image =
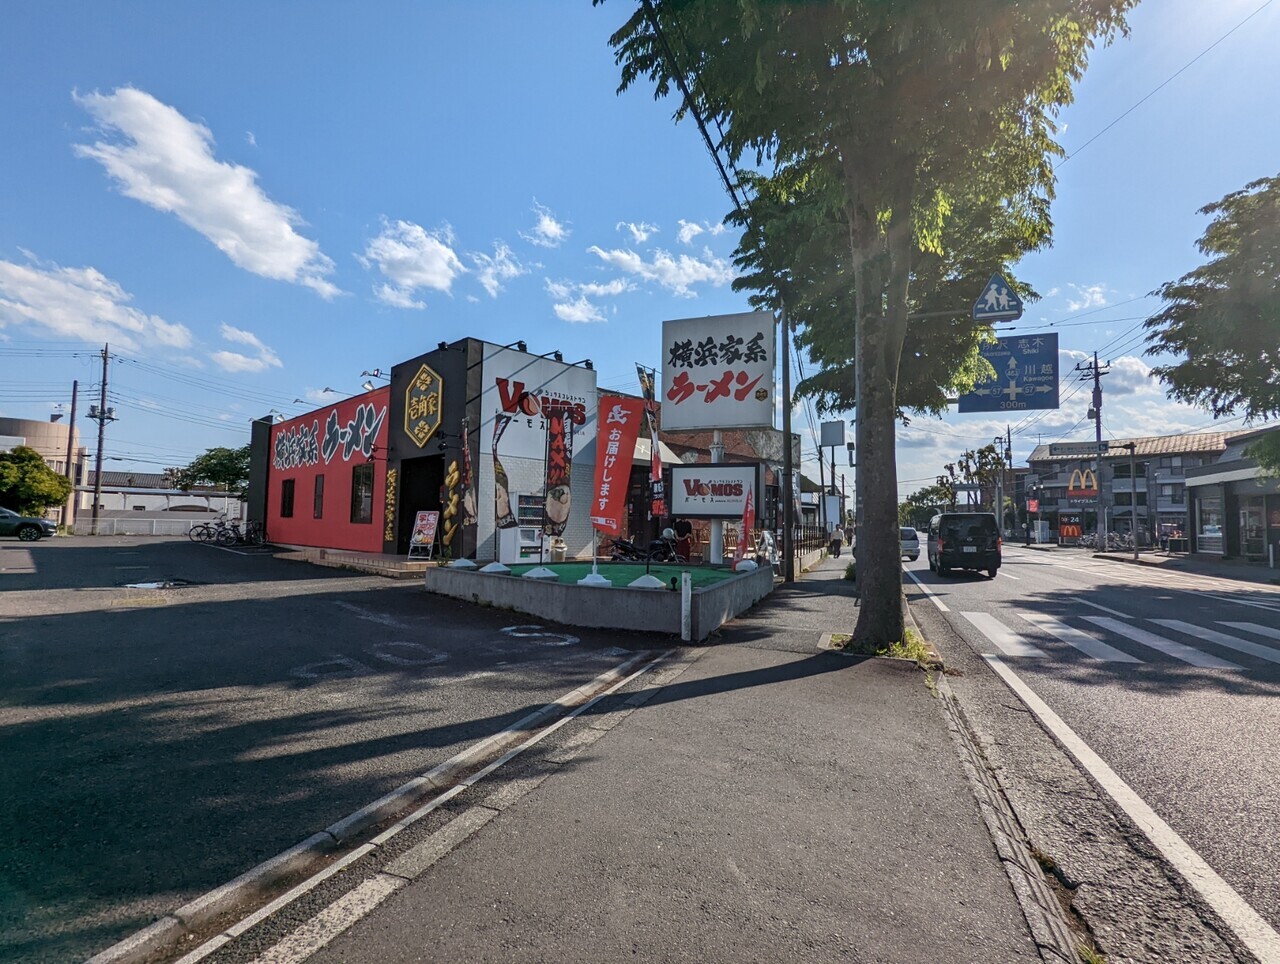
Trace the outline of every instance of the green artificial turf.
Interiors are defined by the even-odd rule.
[[[654,565],[650,567],[650,573],[670,586],[672,576],[676,578],[677,589],[680,584],[680,574],[685,571],[691,572],[693,589],[711,586],[728,578],[734,574],[728,569],[712,569],[696,566]],[[598,567],[599,574],[612,581],[614,587],[624,587],[645,573],[644,563],[621,564],[601,562]],[[560,582],[575,583],[590,573],[593,568],[589,562],[547,564],[547,567],[558,573]],[[513,574],[519,576],[537,566],[523,564],[511,567]]]

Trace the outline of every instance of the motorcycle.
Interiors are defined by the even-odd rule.
[[[610,558],[614,561],[641,562],[645,561],[647,557],[647,552],[628,540],[618,537],[613,539],[610,548]]]

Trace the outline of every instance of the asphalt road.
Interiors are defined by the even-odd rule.
[[[71,961],[97,952],[193,897],[205,893],[624,660],[630,651],[653,647],[652,637],[543,627],[510,629],[523,619],[425,595],[415,582],[400,583],[167,539],[107,538],[0,544],[0,882],[0,961]],[[170,589],[125,589],[126,583],[188,581]]]
[[[961,573],[942,578],[930,572],[924,557],[907,568],[933,598],[916,597],[912,609],[944,647],[964,644],[976,654],[995,657],[1055,712],[1272,927],[1280,930],[1280,877],[1273,871],[1280,859],[1280,744],[1276,740],[1280,686],[1280,588],[1096,560],[1082,552],[1049,553],[1008,548],[998,578]]]

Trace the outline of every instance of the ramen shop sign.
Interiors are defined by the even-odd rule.
[[[442,381],[439,375],[424,363],[411,381],[405,393],[405,431],[418,447],[423,447],[440,426],[442,405]]]
[[[775,353],[776,331],[774,318],[767,311],[669,321],[663,323],[662,428],[667,431],[726,428],[773,427],[775,405]]]
[[[676,465],[672,467],[672,513],[676,516],[723,518],[741,518],[746,498],[760,491],[759,479],[760,467],[757,463]]]

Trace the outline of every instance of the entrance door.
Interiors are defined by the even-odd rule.
[[[415,516],[418,511],[442,510],[440,492],[444,478],[444,457],[442,454],[403,460],[401,464],[396,554],[404,555],[408,553]],[[442,539],[443,529],[442,519],[436,540]],[[441,546],[438,541],[435,552],[439,552]]]
[[[1241,500],[1241,507],[1239,511],[1240,535],[1242,554],[1248,557],[1260,558],[1266,555],[1265,534],[1265,523],[1262,497],[1251,497]]]

